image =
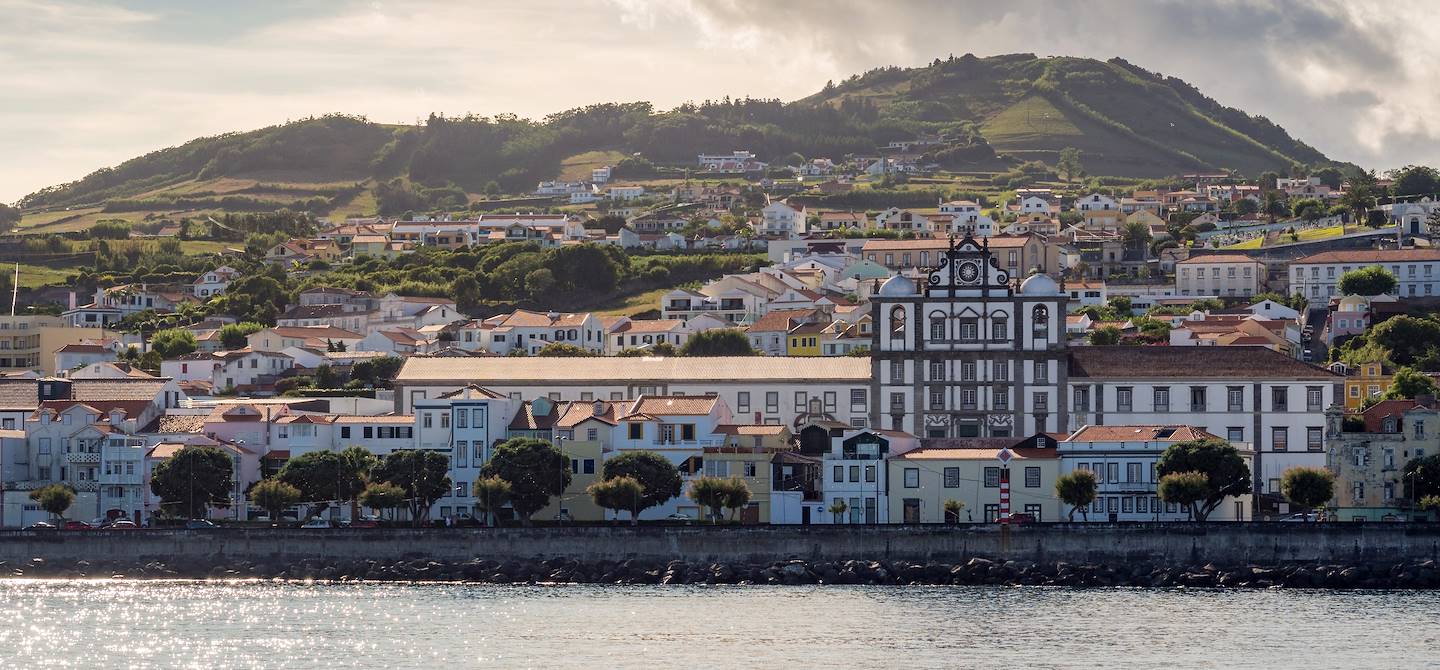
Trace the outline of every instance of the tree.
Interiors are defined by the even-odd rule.
[[[1412,459],[1404,467],[1402,480],[1407,486],[1407,497],[1413,502],[1417,502],[1429,497],[1440,495],[1440,453]]]
[[[1337,168],[1333,166],[1328,166],[1312,172],[1309,176],[1317,178],[1325,185],[1334,190],[1338,191],[1341,187],[1344,176],[1342,172]]]
[[[1124,241],[1131,249],[1140,250],[1146,249],[1152,236],[1148,225],[1142,221],[1127,221],[1122,228],[1122,236]]]
[[[1065,147],[1059,152],[1059,156],[1056,164],[1056,171],[1064,176],[1066,182],[1083,175],[1083,169],[1081,163],[1081,151],[1073,147]]]
[[[473,491],[476,501],[475,506],[477,511],[484,515],[485,524],[492,527],[498,525],[497,511],[510,501],[512,487],[509,482],[499,477],[492,476],[478,478],[474,484]]]
[[[36,503],[56,520],[63,518],[63,514],[71,507],[75,499],[75,492],[67,486],[62,484],[50,484],[34,490],[29,494],[29,498]]]
[[[377,510],[393,510],[405,505],[406,495],[405,490],[398,486],[387,482],[369,484],[359,497],[360,503],[365,507]]]
[[[431,506],[438,500],[450,492],[452,482],[448,476],[449,456],[440,452],[425,450],[405,450],[390,452],[372,472],[372,479],[393,484],[403,489],[413,524],[418,527],[428,517]]]
[[[617,520],[619,512],[623,510],[631,512],[631,525],[638,525],[638,514],[644,507],[641,501],[644,495],[644,487],[635,478],[628,476],[619,476],[598,481],[590,485],[587,490],[594,502],[602,508],[615,511]]]
[[[336,452],[326,450],[309,452],[288,460],[276,476],[282,481],[296,488],[301,493],[301,500],[309,505],[308,517],[318,516],[327,509],[331,501],[338,501],[342,498],[340,494],[341,478],[339,457]]]
[[[1327,469],[1310,467],[1292,467],[1283,472],[1281,480],[1281,492],[1289,502],[1307,510],[1311,510],[1322,506],[1334,496],[1334,474]]]
[[[1087,469],[1078,469],[1060,476],[1056,479],[1055,488],[1057,497],[1064,503],[1071,506],[1068,518],[1072,522],[1075,511],[1080,511],[1084,520],[1088,521],[1088,509],[1095,499],[1098,487],[1097,481],[1094,473]]]
[[[1201,502],[1206,500],[1210,485],[1210,478],[1202,472],[1174,472],[1161,476],[1157,488],[1158,496],[1167,503],[1177,504],[1189,509],[1191,519],[1203,521],[1206,513],[1201,513]]]
[[[725,508],[730,510],[730,518],[732,522],[737,521],[739,510],[747,506],[752,497],[752,493],[743,479],[737,476],[733,476],[726,480],[722,504]]]
[[[561,342],[550,342],[536,352],[536,356],[545,357],[588,357],[593,355],[591,352],[575,345]]]
[[[524,525],[530,525],[532,515],[549,504],[551,498],[562,494],[571,482],[570,460],[548,441],[517,437],[505,441],[495,447],[492,457],[481,469],[481,476],[498,477],[511,483],[511,505]]]
[[[235,324],[225,324],[220,330],[219,335],[222,347],[228,350],[239,349],[247,346],[247,336],[264,328],[261,324],[252,322],[244,322]]]
[[[698,504],[709,511],[709,516],[713,523],[721,518],[721,511],[728,499],[727,480],[718,477],[708,476],[702,476],[692,481],[688,496]]]
[[[372,471],[380,464],[380,459],[366,448],[359,446],[349,446],[337,454],[338,478],[337,500],[351,501],[351,520],[359,519],[359,496],[368,487]]]
[[[330,365],[323,364],[317,367],[313,376],[314,382],[316,388],[327,389],[338,388],[342,383],[338,375]]]
[[[848,504],[842,499],[836,499],[827,509],[833,516],[833,520],[835,524],[839,524],[841,522],[841,518],[848,510]]]
[[[946,523],[959,524],[959,516],[966,506],[964,502],[956,499],[947,499],[943,504],[944,515]]]
[[[151,491],[161,499],[162,509],[173,515],[177,512],[187,518],[203,518],[207,506],[229,506],[234,487],[233,464],[229,455],[218,448],[206,445],[187,445],[156,466],[151,478]]]
[[[1374,265],[1349,271],[1342,274],[1339,280],[1338,287],[1342,295],[1375,296],[1392,292],[1398,284],[1396,277],[1382,266]]]
[[[738,329],[727,328],[706,330],[692,335],[681,348],[681,356],[752,356],[757,354],[744,332]]]
[[[1377,346],[1390,353],[1388,357],[1394,364],[1401,366],[1417,366],[1424,370],[1434,370],[1436,366],[1435,353],[1436,343],[1440,341],[1440,322],[1432,318],[1398,315],[1373,326],[1366,335],[1367,343]]]
[[[1433,378],[1410,367],[1400,367],[1393,376],[1391,385],[1383,395],[1381,399],[1414,399],[1424,395],[1435,396],[1440,395],[1440,390]]]
[[[660,505],[680,495],[683,483],[678,469],[666,457],[651,451],[639,450],[626,452],[605,461],[602,468],[602,477],[607,480],[620,477],[629,477],[635,479],[642,487],[641,505],[636,512]]]
[[[1248,465],[1233,446],[1223,440],[1207,438],[1176,443],[1167,449],[1161,456],[1156,466],[1157,473],[1162,476],[1174,473],[1198,472],[1206,477],[1205,495],[1200,498],[1195,510],[1195,517],[1201,522],[1228,497],[1251,494],[1251,473]]]
[[[1278,216],[1284,216],[1288,211],[1282,195],[1274,190],[1266,190],[1263,195],[1263,200],[1261,209],[1268,217],[1269,223],[1273,224]]]
[[[0,226],[11,226],[21,220],[22,216],[21,210],[4,203],[0,203]]]
[[[199,346],[194,334],[189,331],[177,328],[158,331],[152,337],[150,342],[151,350],[157,353],[164,359],[172,359],[196,351]]]
[[[1425,166],[1409,165],[1390,172],[1392,194],[1397,197],[1432,195],[1440,191],[1440,172],[1432,168]]]
[[[1119,344],[1121,332],[1116,326],[1105,326],[1091,331],[1088,337],[1089,344],[1098,346]]]
[[[259,482],[250,490],[249,497],[256,505],[266,510],[272,524],[280,521],[283,510],[297,503],[301,498],[301,490],[277,478],[268,478]]]
[[[1423,498],[1418,502],[1417,507],[1423,510],[1430,511],[1440,510],[1440,496],[1434,495]]]

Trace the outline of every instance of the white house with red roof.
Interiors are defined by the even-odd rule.
[[[233,280],[239,276],[239,271],[231,267],[223,265],[212,270],[204,272],[191,283],[191,291],[194,296],[202,299],[217,295],[222,294]]]

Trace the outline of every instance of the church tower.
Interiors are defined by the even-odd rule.
[[[871,426],[908,431],[921,437],[1011,437],[1064,429],[1067,423],[1064,401],[1067,367],[1065,320],[1066,293],[1051,277],[1035,272],[1020,282],[1000,267],[987,244],[968,236],[958,242],[953,240],[918,288],[915,281],[902,275],[890,278],[872,297],[872,337]]]

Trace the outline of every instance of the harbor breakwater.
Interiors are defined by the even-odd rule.
[[[9,531],[0,533],[0,577],[248,578],[505,582],[799,584],[1013,584],[1017,585],[1386,588],[1440,588],[1440,524],[1177,523],[1173,524],[1092,524],[751,527],[666,526],[648,527],[607,526],[476,529],[241,529],[103,531]]]

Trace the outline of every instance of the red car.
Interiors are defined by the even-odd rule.
[[[354,528],[378,528],[379,525],[378,521],[371,519],[361,519],[349,523],[347,527]]]
[[[86,522],[77,520],[68,520],[63,524],[63,529],[68,530],[89,530],[94,528],[92,525]]]
[[[1009,518],[1008,523],[1013,525],[1020,524],[1029,524],[1036,523],[1037,520],[1033,514],[1025,513],[1012,513]]]

